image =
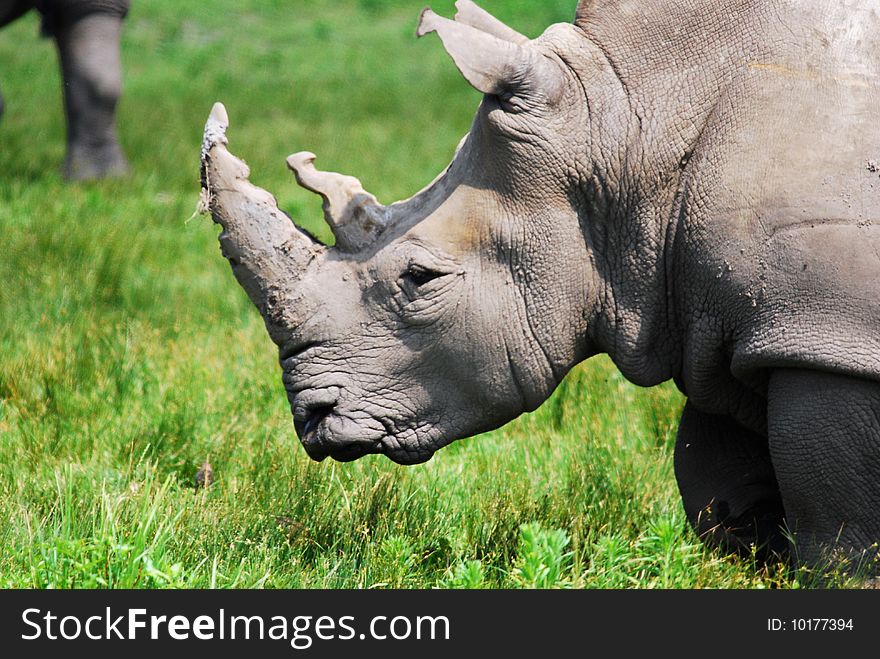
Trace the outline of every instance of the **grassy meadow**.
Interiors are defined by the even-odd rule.
[[[374,455],[353,464],[312,463],[297,442],[272,343],[220,253],[211,219],[196,215],[199,143],[205,118],[216,99],[230,111],[230,148],[250,163],[253,181],[275,193],[281,206],[306,228],[328,239],[317,197],[296,187],[283,162],[287,154],[305,149],[318,153],[320,168],[355,174],[384,202],[412,195],[447,164],[479,101],[433,38],[415,40],[414,29],[423,0],[212,0],[202,3],[135,0],[124,34],[125,93],[119,109],[120,138],[133,166],[126,180],[66,185],[57,173],[65,150],[60,82],[53,44],[38,38],[38,17],[30,15],[0,32],[0,85],[8,105],[0,127],[0,405],[0,587],[273,587],[396,587],[757,588],[810,586],[812,575],[780,566],[761,567],[704,550],[685,522],[672,471],[672,446],[683,397],[669,384],[646,391],[628,384],[603,357],[577,367],[543,408],[494,432],[444,448],[428,464],[405,468]],[[483,5],[529,36],[573,16],[575,0],[486,0]],[[206,459],[213,465],[215,483],[196,489],[194,475]],[[436,0],[436,11],[451,16],[453,0]]]

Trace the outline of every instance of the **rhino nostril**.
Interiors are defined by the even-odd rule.
[[[322,421],[333,411],[335,405],[320,405],[308,408],[305,414],[295,419],[295,428],[300,439],[304,439],[319,426]]]
[[[280,352],[280,361],[283,362],[291,358],[299,356],[315,346],[319,345],[319,343],[314,341],[310,341],[306,342],[290,342],[284,345]]]

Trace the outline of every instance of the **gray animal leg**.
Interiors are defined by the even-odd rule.
[[[783,530],[784,513],[766,439],[740,425],[728,417],[703,413],[688,403],[685,408],[678,431],[674,460],[675,472],[687,516],[696,533],[705,543],[729,552],[749,556],[753,550],[760,560],[787,556],[788,542]]]
[[[868,570],[876,574],[880,533],[880,383],[825,372],[786,369],[775,371],[771,376],[768,392],[768,423],[770,451],[784,502],[789,525],[795,536],[795,551],[799,561],[819,567],[827,567],[827,561],[845,557],[849,562],[849,569],[855,570],[864,561]]]
[[[117,139],[115,120],[116,106],[121,94],[122,76],[120,49],[122,17],[99,13],[87,15],[57,30],[56,38],[64,81],[64,100],[68,126],[67,153],[63,168],[64,177],[71,180],[93,179],[124,174],[127,170],[127,164]]]

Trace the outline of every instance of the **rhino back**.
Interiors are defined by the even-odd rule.
[[[767,369],[779,366],[806,366],[880,379],[880,178],[873,162],[880,159],[880,0],[740,2],[727,3],[666,1],[652,5],[651,14],[631,0],[602,1],[590,18],[579,17],[582,28],[603,44],[627,88],[643,129],[639,181],[643,199],[675,199],[658,213],[674,219],[670,253],[673,293],[684,355],[677,381],[690,397],[712,411],[737,414],[748,425],[759,426]],[[674,188],[675,195],[655,194],[665,186]]]

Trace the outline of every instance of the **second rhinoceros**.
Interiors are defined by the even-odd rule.
[[[675,471],[688,518],[703,540],[731,551],[786,552],[793,534],[800,559],[813,562],[832,545],[861,556],[880,542],[880,180],[874,160],[880,152],[880,2],[823,0],[600,0],[580,2],[574,24],[553,25],[540,38],[529,40],[466,0],[460,0],[454,21],[424,10],[417,34],[436,33],[464,78],[485,96],[447,171],[413,198],[384,207],[353,178],[317,170],[310,152],[287,159],[300,184],[320,194],[337,245],[328,248],[296,228],[268,193],[249,184],[247,167],[226,149],[227,112],[217,104],[208,121],[202,153],[203,202],[223,228],[219,240],[236,276],[262,315],[279,352],[284,381],[300,440],[311,457],[350,460],[376,452],[404,465],[424,461],[451,441],[494,428],[543,403],[574,364],[606,352],[629,380],[645,387],[672,379],[687,396],[675,447]]]

